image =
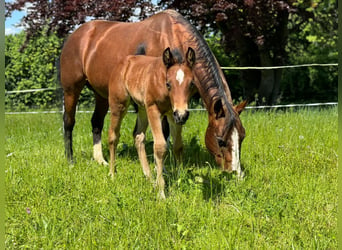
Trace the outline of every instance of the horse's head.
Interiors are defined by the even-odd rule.
[[[239,177],[243,177],[243,173],[241,169],[240,160],[241,145],[245,135],[245,130],[239,117],[240,114],[245,107],[247,103],[246,101],[239,104],[233,107],[233,110],[229,111],[223,100],[220,98],[213,102],[210,108],[209,119],[209,124],[206,132],[205,141],[207,147],[210,153],[214,156],[217,163],[223,170],[229,172],[236,171]]]
[[[171,52],[170,47],[163,51],[163,61],[165,65],[167,70],[166,75],[166,85],[170,99],[172,107],[174,119],[177,124],[184,124],[187,120],[189,116],[188,106],[188,102],[190,98],[193,93],[194,89],[192,68],[195,62],[195,53],[193,49],[189,47],[184,60],[176,62]]]

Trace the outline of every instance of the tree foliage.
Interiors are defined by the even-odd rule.
[[[112,0],[114,1],[100,0],[95,1],[89,0],[34,0],[17,0],[12,2],[6,2],[6,11],[5,16],[9,17],[14,10],[20,10],[27,9],[27,14],[23,17],[22,22],[27,27],[26,31],[29,38],[43,31],[46,27],[49,34],[56,32],[58,37],[63,38],[67,36],[69,32],[75,29],[75,27],[87,21],[88,18],[104,19],[114,21],[126,21],[133,17],[140,18],[138,19],[145,18],[152,10],[152,5],[150,1],[142,0]]]
[[[8,35],[5,39],[5,87],[6,91],[17,90],[37,89],[44,88],[50,88],[57,89],[57,76],[55,64],[56,57],[60,52],[60,40],[55,36],[39,36],[35,39],[29,41],[26,49],[22,52],[19,50],[25,40],[25,33],[21,33],[16,35]],[[35,106],[44,107],[56,103],[56,94],[54,89],[50,91],[26,93],[25,94],[17,93],[7,94],[5,101],[6,105],[16,109],[22,109],[26,106]]]
[[[289,64],[318,63],[329,63],[337,61],[337,0],[327,0],[273,1],[269,0],[211,0],[195,1],[161,0],[162,7],[153,5],[152,1],[140,0],[119,1],[59,0],[48,1],[36,0],[18,0],[6,3],[6,16],[10,16],[13,11],[27,8],[27,14],[22,21],[26,28],[25,33],[6,36],[6,91],[34,88],[56,87],[55,59],[59,56],[61,44],[67,35],[78,26],[90,19],[100,19],[124,21],[140,20],[162,8],[171,7],[175,8],[194,24],[205,36],[209,45],[222,66],[269,66]],[[337,100],[337,67],[312,68],[271,71],[271,70],[225,71],[233,97],[237,100],[240,96],[249,97],[252,101],[255,94],[266,97],[269,104],[277,101],[288,102],[318,100]],[[34,93],[6,95],[6,103],[19,107],[17,104],[45,106],[55,101],[55,93],[48,91]],[[93,101],[91,92],[84,90],[79,102],[89,106]],[[20,49],[26,40],[26,50]]]
[[[337,1],[333,0],[328,0],[324,1],[314,1],[305,11],[311,14],[305,19],[296,12],[291,14],[289,26],[290,31],[287,48],[288,56],[288,62],[292,64],[317,63],[334,63],[338,61],[337,41],[338,35],[337,22],[338,18],[337,13]],[[285,71],[283,82],[281,87],[282,99],[287,102],[295,100],[305,102],[305,100],[318,101],[326,100],[337,101],[337,92],[338,72],[337,67],[310,67],[303,69],[293,69]],[[302,6],[298,4],[298,7]]]
[[[5,87],[6,91],[16,91],[36,89],[49,89],[42,91],[22,93],[22,92],[6,94],[5,99],[6,108],[10,110],[25,110],[31,108],[48,109],[60,107],[62,101],[61,92],[61,87],[58,80],[58,69],[57,65],[60,52],[60,43],[64,40],[54,35],[47,36],[43,35],[39,35],[34,38],[29,40],[25,50],[21,51],[20,49],[26,38],[26,34],[22,32],[14,35],[7,35],[5,38]],[[94,97],[91,90],[85,88],[80,97],[79,105],[83,107],[89,107],[93,105],[94,101]]]
[[[338,4],[336,0],[312,0],[290,1],[256,0],[215,0],[193,1],[167,0],[161,0],[164,6],[175,8],[195,24],[203,32],[210,32],[221,33],[222,37],[222,45],[227,55],[236,51],[238,60],[238,66],[271,66],[282,65],[288,62],[289,52],[288,46],[289,39],[289,35],[295,36],[300,32],[302,32],[302,28],[308,21],[312,20],[323,25],[327,23],[325,18],[321,18],[320,13],[330,13],[325,15],[333,17],[329,24],[333,22],[337,24],[337,11],[334,7]],[[245,71],[241,72],[241,76],[245,90],[246,96],[251,99],[256,93],[265,98],[266,102],[270,104],[277,101],[280,86],[282,70],[263,70],[259,71]]]

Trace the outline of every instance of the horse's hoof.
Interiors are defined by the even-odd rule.
[[[244,180],[245,174],[242,170],[241,172],[237,174],[237,179],[240,181]]]
[[[103,159],[94,159],[99,165],[108,166],[109,165],[108,162]]]
[[[103,160],[102,161],[98,163],[101,165],[108,166],[109,165],[107,161]]]

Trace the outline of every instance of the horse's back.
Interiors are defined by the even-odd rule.
[[[143,47],[146,55],[153,56],[161,56],[164,49],[168,47],[172,49],[179,48],[182,52],[189,47],[188,40],[184,32],[178,30],[179,26],[173,17],[179,15],[174,11],[167,11],[159,13],[139,22],[133,23],[115,22],[99,20],[90,21],[82,25],[74,32],[70,36],[65,43],[61,56],[61,77],[62,85],[71,86],[86,79],[97,92],[105,98],[108,94],[108,84],[110,75],[112,71],[122,59],[129,55],[135,55],[137,51]]]
[[[96,61],[91,63],[92,59],[95,55],[100,53],[100,56],[106,55],[105,50],[97,49],[97,47],[108,31],[114,26],[120,24],[119,22],[115,22],[99,20],[95,20],[83,24],[70,35],[65,42],[61,52],[60,63],[60,75],[61,83],[65,91],[70,88],[73,92],[76,86],[77,89],[82,89],[86,79],[92,86],[92,87],[105,97],[107,87],[105,86],[106,82],[103,83],[101,88],[101,81],[94,79],[90,80],[91,74],[89,74],[89,68],[94,69],[95,72],[98,71],[98,67],[102,67],[104,63]],[[106,60],[105,56],[103,60]]]

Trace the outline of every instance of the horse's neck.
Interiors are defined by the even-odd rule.
[[[168,27],[172,32],[172,38],[169,40],[173,47],[178,48],[182,48],[183,52],[187,51],[188,47],[192,47],[196,52],[196,65],[200,65],[202,69],[198,70],[194,69],[196,75],[199,81],[198,88],[204,103],[210,105],[214,96],[220,95],[227,99],[227,102],[232,105],[232,99],[228,84],[217,60],[211,51],[204,39],[196,29],[178,13],[172,10],[163,12],[169,16],[169,20],[166,21],[172,26]],[[214,87],[209,89],[210,86]],[[221,93],[216,93],[218,91]]]

